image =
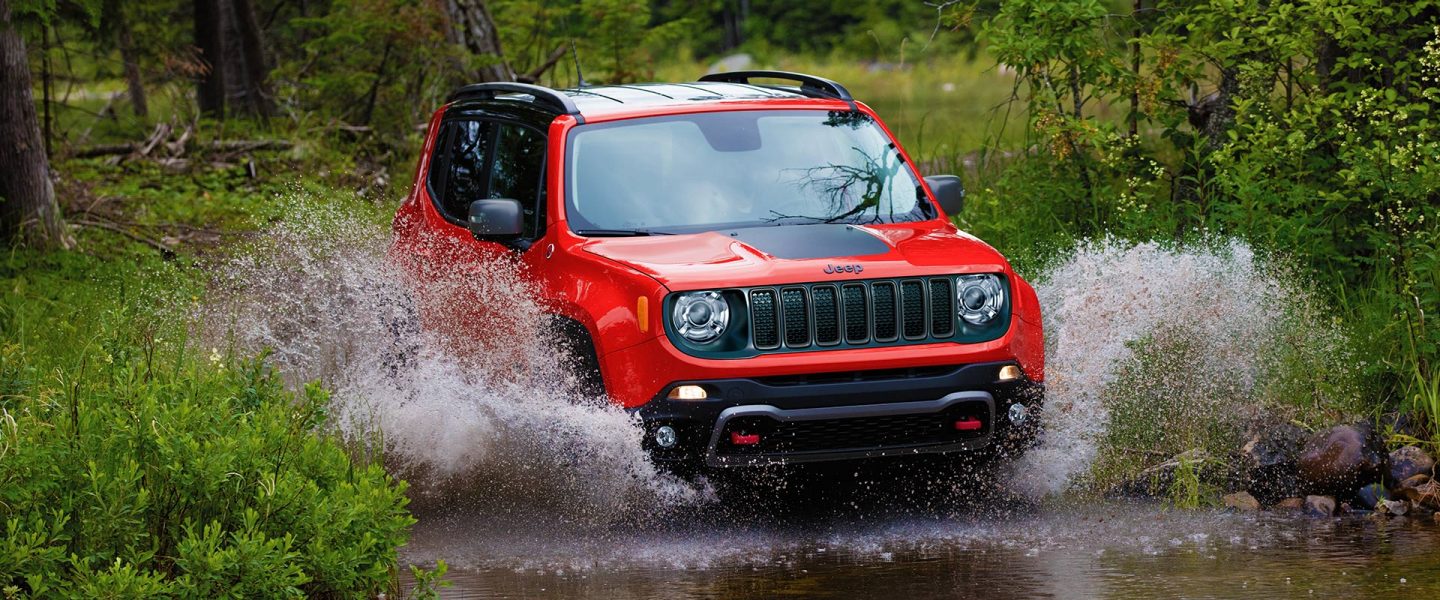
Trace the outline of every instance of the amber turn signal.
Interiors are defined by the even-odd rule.
[[[636,310],[636,317],[639,329],[643,333],[648,332],[649,324],[649,307],[648,298],[644,296],[637,297]]]

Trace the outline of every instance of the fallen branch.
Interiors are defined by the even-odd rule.
[[[293,147],[293,142],[286,140],[222,140],[212,142],[207,145],[208,149],[222,151],[243,151],[266,150],[287,150]]]
[[[92,158],[104,156],[129,154],[135,152],[137,148],[135,143],[128,143],[124,144],[111,144],[91,146],[77,150],[71,155],[77,158]]]
[[[148,156],[154,149],[158,145],[171,135],[172,129],[169,124],[162,122],[156,125],[155,132],[138,148],[137,153],[142,156]]]
[[[166,258],[172,258],[175,254],[174,249],[162,242],[146,237],[115,224],[103,221],[97,221],[85,219],[73,219],[68,222],[78,226],[98,228],[120,234],[135,241],[148,245],[156,249]]]
[[[293,142],[286,140],[221,140],[199,145],[199,147],[214,151],[227,151],[286,150],[293,147]],[[135,143],[126,144],[109,144],[92,146],[78,149],[71,155],[76,158],[95,158],[105,156],[138,154],[145,155],[145,147]],[[187,143],[187,147],[195,147],[195,144]]]

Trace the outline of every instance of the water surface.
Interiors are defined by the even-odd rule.
[[[1218,510],[1181,511],[1155,503],[1109,502],[1048,507],[965,507],[955,514],[849,514],[822,506],[818,517],[787,509],[782,514],[715,517],[701,513],[672,518],[664,524],[645,527],[614,526],[601,531],[566,531],[520,520],[502,526],[477,515],[422,513],[413,544],[404,550],[405,560],[426,564],[443,557],[452,567],[445,598],[764,598],[785,597],[846,598],[1115,598],[1440,597],[1440,527],[1428,518],[1392,519],[1364,516],[1314,520],[1292,513],[1237,513]]]

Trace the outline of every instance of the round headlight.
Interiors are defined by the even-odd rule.
[[[710,342],[720,337],[724,332],[729,320],[729,305],[719,293],[712,291],[682,293],[675,302],[672,317],[672,322],[676,332],[689,341],[700,343]]]
[[[983,325],[993,320],[1001,311],[1005,301],[1005,293],[999,277],[995,275],[963,275],[958,278],[957,283],[958,313],[963,320],[973,325]]]

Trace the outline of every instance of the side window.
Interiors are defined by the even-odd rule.
[[[429,184],[432,196],[437,199],[441,212],[449,219],[462,222],[468,217],[468,205],[475,200],[486,198],[506,198],[521,202],[525,218],[525,239],[536,239],[544,232],[544,170],[546,146],[545,135],[534,129],[501,121],[471,120],[455,120],[444,125],[430,168]]]
[[[468,214],[468,204],[474,200],[484,198],[486,169],[484,168],[486,155],[492,142],[494,126],[489,122],[474,120],[460,120],[447,123],[431,166],[430,183],[432,195],[438,199],[440,209],[445,216],[455,220],[464,221]]]
[[[495,123],[498,129],[494,160],[490,170],[489,198],[507,198],[519,201],[523,207],[526,223],[525,239],[537,239],[543,231],[544,186],[543,185],[546,143],[545,136],[536,130],[527,127],[506,123]]]

